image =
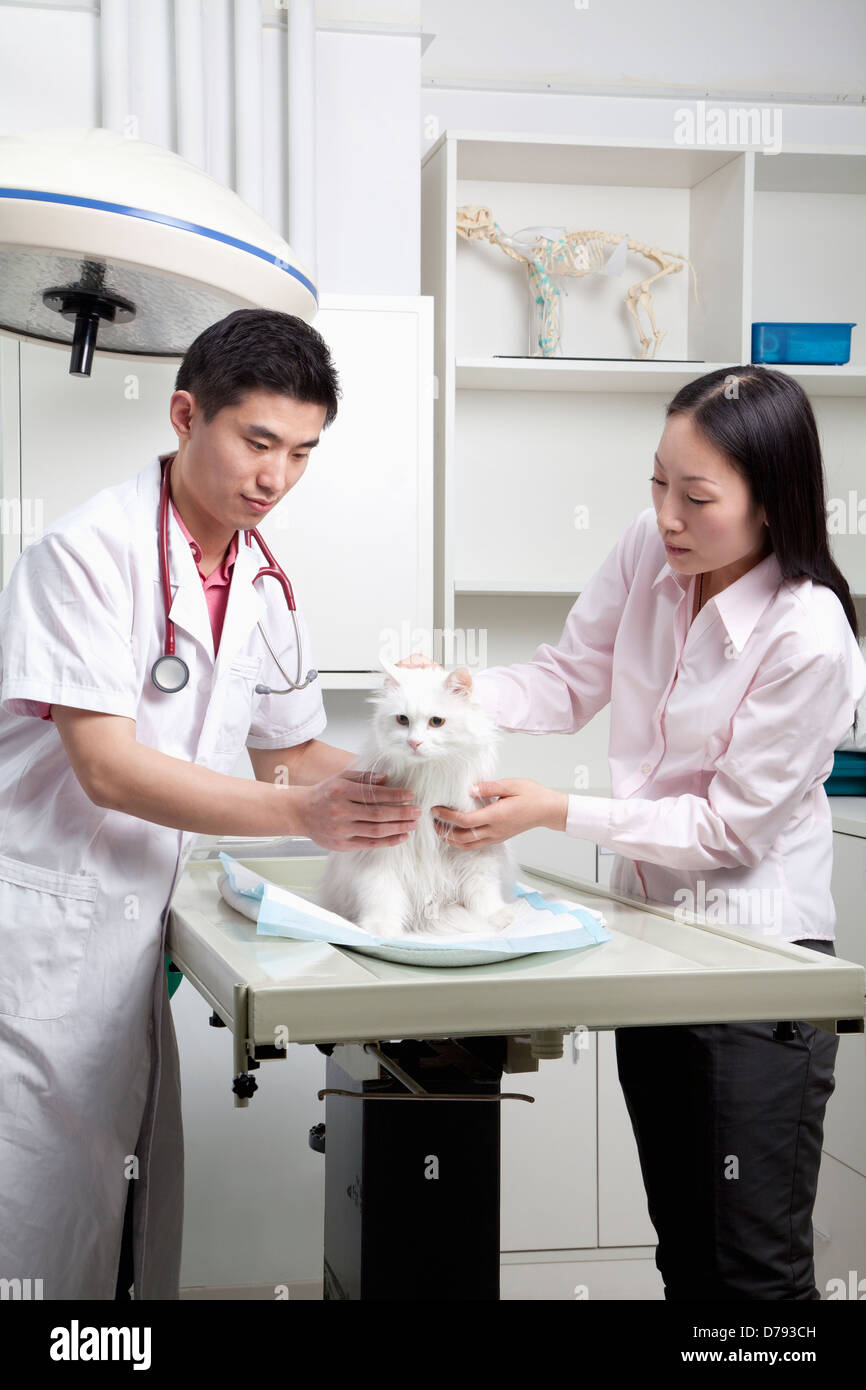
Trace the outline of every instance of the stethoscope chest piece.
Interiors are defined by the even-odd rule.
[[[182,689],[187,683],[189,679],[189,668],[183,659],[175,655],[163,655],[154,662],[151,673],[152,679],[157,688],[164,692],[174,693]]]

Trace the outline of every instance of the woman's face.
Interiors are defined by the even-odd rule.
[[[688,416],[679,414],[670,417],[659,442],[653,467],[652,495],[661,537],[667,546],[677,547],[681,554],[666,548],[667,560],[673,569],[686,575],[717,571],[722,587],[744,574],[772,550],[763,507],[756,507],[747,483],[718,450],[698,434]]]

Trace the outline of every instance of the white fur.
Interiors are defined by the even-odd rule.
[[[400,844],[353,851],[334,851],[328,858],[318,892],[318,903],[379,936],[395,937],[411,931],[488,933],[502,929],[513,920],[515,875],[511,855],[505,843],[464,850],[448,844],[436,830],[431,808],[437,805],[467,812],[490,804],[491,798],[471,798],[469,786],[494,778],[498,729],[472,693],[471,676],[465,667],[449,674],[437,668],[399,667],[381,661],[388,674],[382,690],[368,701],[376,706],[367,742],[354,768],[386,774],[387,785],[410,789],[422,813],[408,839]],[[428,725],[431,715],[445,718],[440,728]],[[403,713],[411,719],[408,726],[396,720]],[[415,752],[408,739],[421,740]]]

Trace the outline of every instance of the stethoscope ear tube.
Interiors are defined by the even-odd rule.
[[[161,582],[165,613],[166,633],[164,654],[154,662],[151,673],[153,684],[164,693],[175,693],[184,687],[190,678],[187,664],[175,654],[175,639],[174,624],[170,618],[171,594],[168,579],[168,503],[171,460],[162,463],[159,524],[159,551]]]

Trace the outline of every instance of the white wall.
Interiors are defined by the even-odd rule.
[[[422,61],[421,150],[426,151],[444,129],[493,130],[672,140],[677,111],[702,99],[716,106],[764,104],[780,110],[782,145],[815,144],[866,145],[866,9],[861,0],[833,0],[818,6],[807,0],[732,0],[716,10],[687,0],[664,0],[649,6],[642,0],[589,0],[585,9],[572,0],[472,0],[422,0],[422,24],[426,45]]]
[[[866,144],[866,9],[860,0],[833,0],[816,7],[808,0],[734,0],[713,16],[687,0],[665,0],[649,8],[640,0],[577,5],[571,0],[317,0],[317,203],[319,287],[324,292],[418,294],[420,199],[417,159],[447,127],[597,134],[625,138],[671,139],[677,110],[699,99],[765,102],[781,108],[784,144]],[[98,4],[12,2],[0,3],[0,133],[57,125],[100,124]],[[285,10],[273,0],[248,0],[261,8],[263,59],[263,215],[285,236],[288,230],[285,166]],[[230,0],[202,0],[207,32],[220,37],[208,54],[206,170],[235,187]],[[169,0],[137,0],[154,24],[150,40],[163,61],[152,66],[142,91],[141,137],[174,145],[172,25]]]
[[[329,292],[395,294],[420,294],[420,182],[417,135],[420,118],[420,36],[328,31],[317,35],[317,141],[319,164],[317,222],[320,288]]]
[[[720,7],[679,0],[530,0],[422,0],[423,31],[437,35],[424,59],[424,84],[478,86],[549,86],[554,89],[607,90],[617,95],[709,95],[739,99],[755,95],[812,102],[862,101],[866,79],[866,9],[860,0],[748,0],[728,0]]]

